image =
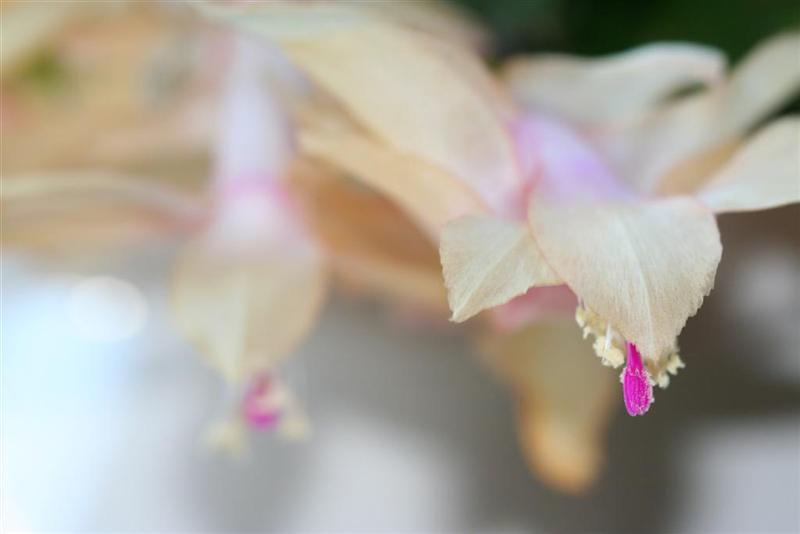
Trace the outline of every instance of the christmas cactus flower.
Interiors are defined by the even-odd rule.
[[[797,160],[800,140],[800,119],[789,117],[763,125],[752,136],[747,133],[800,87],[800,72],[792,67],[800,42],[796,34],[776,38],[759,48],[727,78],[711,82],[704,90],[662,101],[675,87],[643,85],[644,95],[624,96],[640,77],[657,81],[659,76],[648,77],[646,67],[662,68],[651,47],[613,58],[580,64],[568,59],[518,60],[507,71],[508,82],[523,104],[512,129],[524,178],[531,185],[526,204],[528,245],[523,253],[505,257],[492,253],[489,241],[472,254],[460,243],[478,243],[487,219],[464,219],[450,223],[443,233],[441,249],[445,275],[449,285],[455,320],[463,320],[498,302],[474,294],[464,277],[488,262],[494,263],[479,285],[513,283],[512,298],[536,286],[564,283],[579,297],[576,319],[585,332],[595,337],[594,348],[605,364],[615,367],[625,364],[622,379],[626,407],[631,415],[645,414],[653,399],[651,385],[666,387],[672,374],[683,365],[677,353],[677,337],[688,318],[695,313],[711,289],[722,249],[714,214],[763,209],[800,201]],[[577,106],[560,115],[567,85]],[[609,107],[583,103],[597,98],[598,92],[609,92]],[[544,85],[548,90],[535,87],[543,71],[555,73]],[[465,292],[474,299],[467,306],[460,306]],[[763,86],[758,81],[769,75],[772,83]],[[498,269],[513,270],[513,275],[498,273]],[[681,79],[664,77],[667,85]]]
[[[497,303],[481,294],[484,288],[518,282],[514,296],[533,286],[565,281],[572,298],[560,286],[534,288],[491,311],[495,329],[484,336],[482,345],[492,364],[517,392],[521,439],[532,467],[553,483],[569,491],[581,490],[594,478],[602,461],[600,435],[613,398],[609,374],[586,367],[588,348],[577,345],[565,318],[571,300],[583,337],[594,336],[593,349],[609,367],[625,366],[621,378],[625,410],[632,415],[645,414],[653,401],[653,386],[667,387],[670,378],[684,365],[677,352],[676,336],[710,290],[721,251],[714,214],[767,208],[800,201],[800,120],[790,117],[760,126],[760,122],[800,88],[800,73],[793,66],[800,46],[798,35],[781,36],[758,47],[726,78],[719,55],[707,50],[680,58],[684,48],[650,46],[607,58],[588,60],[550,55],[513,60],[502,73],[522,111],[512,130],[530,185],[526,227],[517,227],[517,248],[494,249],[498,243],[480,234],[501,223],[495,217],[467,217],[447,224],[440,249],[454,313],[459,321]],[[673,96],[680,85],[690,80],[708,85],[685,96]],[[509,325],[524,323],[526,315],[537,323],[505,334]],[[559,376],[570,388],[556,387],[541,376]]]
[[[223,96],[212,180],[213,200],[209,220],[198,238],[191,242],[178,262],[172,301],[179,329],[197,346],[233,389],[231,417],[220,431],[223,436],[247,423],[259,429],[277,426],[291,434],[304,432],[306,424],[291,395],[276,379],[277,365],[291,352],[313,324],[325,296],[326,264],[322,249],[306,225],[288,183],[293,156],[291,124],[266,79],[270,71],[271,47],[237,38],[234,45]]]
[[[663,42],[599,60],[551,56],[518,59],[505,69],[499,84],[468,49],[405,29],[381,27],[357,16],[327,27],[311,18],[307,32],[277,33],[272,24],[288,13],[285,8],[269,20],[227,11],[214,14],[248,31],[277,41],[296,65],[331,98],[329,102],[302,115],[301,150],[361,179],[402,206],[439,245],[453,321],[461,322],[491,307],[490,328],[479,346],[515,391],[520,403],[520,433],[533,467],[564,489],[577,490],[589,483],[601,461],[598,447],[613,377],[574,358],[594,349],[608,367],[625,366],[621,378],[625,407],[631,415],[645,414],[653,400],[653,385],[664,387],[683,364],[678,355],[677,335],[711,289],[722,249],[714,214],[774,207],[798,201],[798,121],[792,117],[761,123],[800,87],[796,65],[798,36],[784,35],[763,44],[728,75],[720,52],[701,46]],[[595,338],[593,345],[572,342],[582,333]],[[576,317],[581,330],[564,325]],[[562,387],[549,385],[562,376]]]
[[[166,236],[194,236],[177,261],[171,300],[176,325],[226,381],[225,420],[210,433],[213,442],[235,452],[242,450],[244,428],[278,428],[283,434],[302,435],[308,426],[295,398],[278,377],[278,364],[292,351],[313,324],[323,301],[328,278],[326,255],[307,225],[290,183],[292,164],[296,160],[291,123],[268,77],[284,66],[273,48],[230,36],[217,42],[227,50],[217,65],[226,72],[214,123],[216,140],[212,142],[213,166],[204,194],[191,193],[158,179],[110,171],[46,171],[21,173],[3,180],[4,223],[11,229],[5,247],[37,248],[37,233],[59,248],[89,248],[111,241],[118,246],[143,238],[150,239]],[[169,115],[163,128],[175,132],[185,126],[181,117]],[[78,159],[94,160],[82,153]]]

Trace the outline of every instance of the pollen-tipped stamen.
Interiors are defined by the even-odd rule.
[[[649,375],[643,364],[641,356],[636,346],[632,343],[626,342],[627,361],[622,376],[623,392],[624,400],[627,412],[632,416],[644,415],[648,410],[653,401],[653,394],[652,387]]]

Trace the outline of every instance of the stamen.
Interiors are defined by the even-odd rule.
[[[582,330],[583,338],[586,339],[590,336],[594,336],[593,348],[597,356],[601,358],[603,365],[617,368],[625,363],[624,346],[618,335],[614,330],[610,323],[604,320],[589,309],[584,307],[578,306],[576,309],[576,321]]]
[[[652,387],[649,375],[643,364],[640,353],[634,343],[626,342],[627,362],[622,377],[624,402],[628,413],[632,416],[644,415],[648,410],[653,401],[653,396]]]
[[[281,417],[282,400],[279,391],[275,387],[270,377],[265,373],[254,378],[253,382],[243,397],[242,406],[243,415],[245,419],[251,427],[259,429],[267,429],[272,428],[277,424]]]

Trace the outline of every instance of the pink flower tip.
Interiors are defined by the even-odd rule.
[[[245,394],[242,403],[242,409],[245,420],[252,428],[261,429],[269,429],[274,427],[280,419],[281,415],[280,407],[273,401],[274,397],[274,386],[271,379],[266,373],[255,378]]]
[[[626,341],[627,361],[622,378],[624,400],[626,409],[630,416],[635,416],[642,415],[646,413],[653,401],[653,392],[648,373],[643,364],[641,356],[636,346],[632,343]]]

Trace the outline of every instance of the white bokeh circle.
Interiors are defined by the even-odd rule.
[[[106,276],[85,278],[74,286],[70,292],[68,305],[69,318],[78,336],[100,342],[112,342],[127,339],[137,334],[144,326],[148,313],[147,303],[143,295],[133,284],[118,278]]]

